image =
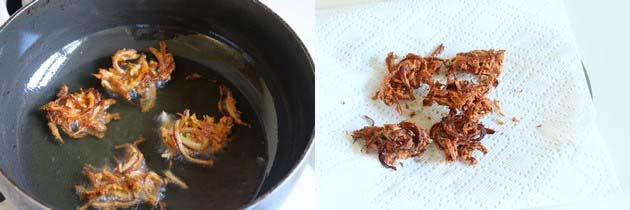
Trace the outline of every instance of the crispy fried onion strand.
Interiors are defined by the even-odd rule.
[[[69,94],[67,85],[63,85],[55,100],[48,103],[39,108],[46,112],[46,117],[49,121],[48,125],[53,135],[59,142],[64,143],[57,126],[60,126],[63,131],[69,136],[73,138],[82,138],[88,135],[92,135],[102,139],[107,129],[107,124],[112,120],[116,120],[120,118],[118,113],[111,114],[107,112],[108,107],[117,102],[113,99],[106,99],[95,89],[91,88],[87,90],[81,89],[77,92]]]
[[[91,207],[98,209],[110,209],[127,208],[144,203],[149,204],[155,207],[159,204],[162,208],[164,204],[160,201],[163,197],[164,187],[167,181],[154,172],[148,170],[143,155],[136,146],[144,139],[141,137],[132,144],[119,145],[115,148],[120,149],[125,149],[125,160],[117,162],[117,166],[112,169],[108,166],[104,166],[99,170],[90,165],[86,165],[83,169],[89,183],[85,185],[79,185],[75,186],[76,194],[82,199],[89,201],[78,209],[87,209]]]
[[[187,189],[189,188],[188,185],[173,173],[169,170],[167,170],[163,172],[169,183],[172,183],[178,186],[183,189]]]
[[[413,123],[409,122],[402,122],[398,124],[384,124],[383,127],[371,126],[367,126],[352,133],[352,138],[356,140],[361,139],[365,140],[365,147],[368,152],[376,150],[379,156],[379,159],[383,166],[396,170],[396,159],[405,159],[421,155],[425,151],[426,147],[431,141],[425,131]]]
[[[166,52],[167,47],[165,41],[160,41],[160,51],[154,48],[150,48],[151,53],[156,57],[157,62],[152,60],[147,61],[146,55],[140,54],[135,49],[119,49],[112,57],[112,67],[108,69],[99,69],[98,73],[94,74],[95,77],[101,80],[101,85],[108,90],[119,95],[129,101],[139,97],[142,112],[146,112],[154,106],[157,95],[157,88],[170,79],[171,75],[175,68],[174,60],[172,54]]]
[[[247,123],[246,123],[240,119],[242,113],[236,108],[236,101],[233,96],[229,88],[225,86],[221,85],[219,88],[220,92],[220,99],[218,103],[218,108],[220,112],[224,115],[229,116],[233,119],[235,123],[246,127],[252,127]]]
[[[382,100],[387,106],[395,105],[398,113],[402,114],[402,108],[400,104],[400,100],[415,100],[414,90],[419,88],[423,84],[431,85],[433,81],[432,75],[437,72],[444,62],[442,59],[435,57],[445,48],[441,45],[428,57],[424,57],[414,54],[409,54],[395,65],[395,59],[396,57],[391,51],[386,58],[385,61],[389,74],[385,76],[380,88],[372,98]]]
[[[211,166],[215,163],[208,157],[221,150],[226,146],[229,141],[228,135],[229,135],[233,126],[232,118],[224,116],[216,123],[214,118],[204,115],[202,120],[198,119],[195,114],[191,115],[189,110],[184,110],[183,114],[178,114],[181,118],[174,121],[167,120],[162,122],[160,129],[163,142],[167,148],[161,157],[168,158],[173,158],[181,154],[186,160],[197,164]],[[204,155],[207,158],[199,158]]]

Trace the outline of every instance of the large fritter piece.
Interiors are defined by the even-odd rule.
[[[373,151],[377,151],[381,162],[385,167],[395,169],[397,159],[404,159],[419,156],[425,151],[426,147],[431,141],[425,131],[413,123],[409,122],[402,122],[398,124],[386,124],[382,127],[378,127],[373,125],[365,127],[352,133],[352,137],[356,140],[361,139],[365,140],[365,147],[368,152]]]
[[[117,148],[125,150],[124,159],[119,161],[114,168],[106,166],[99,169],[87,164],[82,170],[88,180],[88,184],[84,185],[77,185],[75,188],[76,193],[79,197],[88,201],[88,202],[78,209],[87,209],[91,207],[98,209],[108,209],[129,208],[143,203],[151,205],[155,207],[159,204],[164,209],[164,204],[159,202],[163,197],[162,193],[168,180],[164,179],[154,172],[147,168],[143,154],[137,149],[137,144],[141,142],[142,137],[132,144],[119,145]]]

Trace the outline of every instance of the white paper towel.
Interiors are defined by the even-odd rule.
[[[561,0],[509,1],[415,1],[409,0],[384,2],[344,8],[317,11],[316,91],[316,196],[318,209],[501,209],[524,208],[565,203],[588,198],[598,198],[620,191],[608,154],[594,122],[594,110],[575,43],[572,36]],[[487,116],[484,121],[487,126],[497,130],[496,134],[487,136],[482,142],[490,150],[487,155],[475,154],[479,162],[475,167],[458,162],[447,164],[440,150],[432,144],[420,159],[403,161],[404,166],[395,171],[383,168],[375,155],[361,152],[362,143],[353,143],[349,135],[351,131],[361,128],[368,123],[360,116],[369,115],[379,124],[411,120],[426,129],[439,120],[446,109],[438,106],[421,107],[421,99],[409,104],[417,113],[416,117],[400,116],[394,109],[370,98],[378,88],[386,72],[383,59],[390,50],[400,55],[412,52],[427,56],[440,42],[447,46],[441,57],[453,57],[456,53],[479,49],[506,49],[505,59],[499,87],[491,92],[490,98],[499,99],[506,114],[506,125],[500,126],[492,121],[496,116]],[[521,122],[514,123],[509,120],[516,116]],[[417,94],[422,95],[427,89],[420,89]]]

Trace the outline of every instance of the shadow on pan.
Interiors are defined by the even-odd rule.
[[[294,174],[300,172],[300,164],[310,148],[314,125],[314,67],[308,54],[297,37],[280,18],[257,1],[188,1],[184,4],[174,0],[129,1],[65,0],[50,1],[40,0],[19,11],[0,31],[0,120],[0,153],[0,189],[14,204],[26,207],[63,209],[74,208],[82,203],[73,194],[72,186],[82,181],[81,167],[86,163],[101,165],[110,163],[114,145],[131,141],[141,135],[150,140],[139,146],[153,170],[160,171],[165,163],[159,156],[160,144],[157,138],[155,116],[162,110],[173,113],[189,108],[194,112],[216,116],[217,84],[201,81],[184,81],[185,74],[194,72],[227,85],[233,89],[246,120],[253,124],[251,129],[237,127],[234,131],[233,140],[224,153],[217,155],[217,165],[209,169],[183,163],[176,165],[174,172],[196,188],[185,191],[168,186],[165,200],[169,208],[210,208],[231,209],[240,208],[269,209],[278,205],[292,186]],[[122,119],[111,123],[105,138],[99,141],[91,138],[69,141],[64,145],[57,145],[47,132],[43,116],[36,108],[52,99],[62,84],[68,84],[71,89],[95,87],[102,91],[97,80],[90,76],[99,67],[108,67],[111,54],[118,48],[134,48],[145,52],[150,46],[157,47],[157,40],[167,40],[169,51],[174,54],[177,67],[172,79],[158,94],[158,105],[148,113],[140,113],[137,107],[120,100],[118,104],[112,107],[112,112],[121,112]]]

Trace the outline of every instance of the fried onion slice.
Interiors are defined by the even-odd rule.
[[[189,186],[172,172],[169,170],[165,170],[167,171],[162,171],[169,183],[172,183],[183,189],[188,189],[189,187]]]
[[[365,147],[368,152],[373,151],[378,151],[379,159],[383,166],[396,170],[396,160],[401,159],[405,159],[421,155],[425,151],[426,147],[431,141],[425,131],[413,123],[409,122],[401,122],[397,124],[384,124],[383,127],[371,126],[367,126],[352,133],[352,138],[356,140],[361,139],[365,140]]]
[[[164,204],[160,201],[163,197],[163,192],[167,181],[154,172],[149,170],[146,165],[144,157],[137,146],[143,139],[141,137],[132,144],[126,144],[115,147],[118,149],[124,149],[124,160],[118,162],[116,167],[112,168],[108,166],[97,169],[90,165],[86,165],[83,169],[83,173],[87,178],[88,184],[74,186],[76,193],[80,198],[89,201],[78,209],[87,209],[91,207],[98,209],[110,209],[127,208],[144,203],[156,207],[159,202],[162,208]]]
[[[215,118],[204,115],[202,119],[197,119],[196,114],[191,115],[189,110],[184,110],[183,114],[178,114],[180,118],[176,120],[167,119],[163,119],[161,123],[160,130],[163,142],[167,149],[162,155],[165,159],[174,158],[181,154],[187,161],[202,165],[212,166],[214,162],[210,157],[217,152],[221,151],[225,147],[229,141],[228,135],[229,135],[233,126],[233,122],[232,118],[226,116],[222,117],[219,121],[215,121]]]
[[[218,108],[220,112],[224,115],[229,116],[233,119],[235,123],[246,127],[252,127],[248,123],[243,122],[240,117],[242,113],[236,108],[236,101],[233,96],[229,88],[225,86],[221,85],[219,88],[220,92],[220,99],[218,103]]]
[[[111,114],[107,112],[108,107],[117,102],[113,99],[108,99],[102,96],[96,89],[90,88],[86,90],[82,89],[74,93],[68,93],[68,87],[63,85],[55,100],[48,103],[39,108],[46,112],[46,117],[49,121],[48,125],[53,135],[60,143],[65,143],[58,130],[58,126],[69,136],[76,139],[84,137],[88,135],[96,136],[98,138],[103,138],[107,128],[107,124],[112,120],[116,120],[120,118],[118,113]]]
[[[139,98],[142,112],[146,112],[154,106],[157,95],[157,88],[161,86],[169,80],[173,71],[175,70],[175,63],[172,54],[166,51],[167,47],[165,41],[160,41],[160,51],[154,48],[150,48],[151,53],[156,57],[157,61],[147,60],[146,55],[139,53],[133,49],[119,49],[112,57],[112,66],[108,69],[99,69],[97,73],[93,75],[101,81],[101,85],[107,90],[119,95],[129,101]]]

